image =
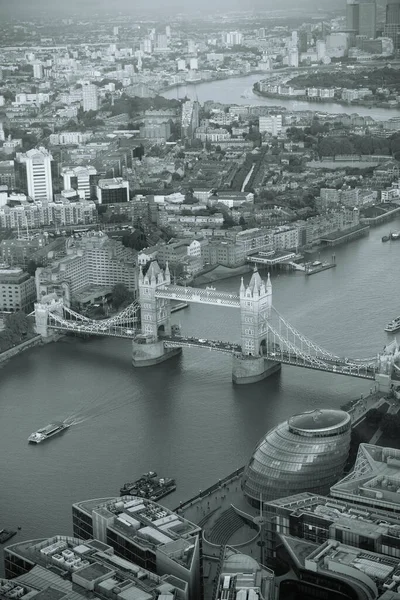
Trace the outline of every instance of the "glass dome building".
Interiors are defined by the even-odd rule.
[[[258,443],[248,464],[244,469],[241,486],[246,498],[254,506],[260,506],[260,500],[266,501],[307,491],[317,494],[328,494],[330,488],[342,475],[349,451],[351,434],[351,420],[349,414],[340,410],[323,409],[315,410],[292,416],[269,431]]]

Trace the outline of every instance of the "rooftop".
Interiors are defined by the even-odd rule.
[[[344,411],[329,409],[317,409],[315,410],[306,412],[290,417],[288,421],[290,429],[300,432],[324,432],[333,431],[342,426],[350,422],[350,415]]]
[[[194,541],[193,536],[199,534],[201,528],[166,508],[150,500],[133,496],[121,496],[123,497],[83,501],[73,506],[91,515],[94,513],[107,518],[114,517],[107,526],[127,539],[134,541],[139,546],[162,552],[173,558],[177,562],[187,567],[191,562],[193,557]]]
[[[400,512],[400,450],[392,448],[386,448],[369,444],[360,444],[355,465],[352,472],[331,488],[331,495],[336,498],[342,498],[361,504],[383,508],[396,512]]]

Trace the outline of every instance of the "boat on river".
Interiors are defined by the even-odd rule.
[[[393,240],[399,240],[400,238],[400,231],[396,231],[398,232],[392,232],[390,235],[390,239]]]
[[[398,317],[389,322],[385,328],[385,331],[389,333],[393,333],[399,330],[400,330],[400,316],[398,316]]]
[[[56,422],[48,425],[31,434],[28,439],[28,442],[33,443],[40,443],[60,433],[66,429],[70,427],[70,424],[62,422]]]
[[[18,533],[14,530],[1,529],[3,530],[0,530],[0,544],[2,544],[6,542]]]
[[[144,474],[137,480],[131,483],[126,483],[120,488],[120,496],[129,495],[137,496],[156,501],[157,501],[175,490],[176,486],[175,480],[171,478],[158,478],[156,472],[150,471]]]
[[[386,235],[385,234],[382,238],[382,242],[386,242],[390,240],[390,236]]]

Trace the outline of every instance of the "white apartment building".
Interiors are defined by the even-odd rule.
[[[63,178],[63,189],[68,190],[73,189],[77,191],[79,195],[88,200],[91,196],[92,181],[97,174],[95,167],[88,165],[89,166],[66,167],[62,168],[61,175]]]
[[[282,132],[282,115],[267,115],[269,116],[259,117],[259,130],[261,134],[265,132],[270,134],[273,136],[279,136]]]
[[[69,306],[72,300],[85,297],[85,293],[90,297],[110,292],[116,283],[123,283],[136,297],[137,283],[137,269],[134,263],[132,250],[124,247],[121,243],[110,239],[101,232],[92,233],[78,240],[74,240],[67,249],[67,256],[44,268],[38,268],[35,275],[37,296],[38,298],[51,293],[56,293]]]
[[[67,131],[51,134],[49,140],[51,145],[78,145],[87,142],[92,136],[92,134],[88,132],[87,133],[79,132],[72,132]]]
[[[34,278],[20,268],[10,267],[6,265],[0,264],[0,310],[7,312],[23,311],[26,312],[32,310],[34,302],[36,298],[36,290]]]
[[[83,85],[82,89],[83,95],[83,108],[84,112],[91,111],[89,110],[97,111],[99,107],[98,96],[98,90],[97,86],[89,82],[88,82]]]
[[[68,225],[86,224],[93,223],[97,215],[96,206],[94,202],[87,201],[71,202],[65,198],[57,202],[35,203],[27,202],[23,204],[11,207],[6,205],[0,207],[0,227],[8,229],[13,229],[30,227],[31,228],[37,228],[44,225],[54,225],[58,227]]]
[[[299,245],[299,230],[296,228],[290,228],[283,227],[274,231],[272,238],[273,240],[273,250],[296,249]]]
[[[16,181],[17,185],[29,196],[34,200],[47,201],[52,201],[53,195],[51,165],[53,158],[51,154],[42,146],[37,149],[29,150],[26,154],[22,153],[17,153],[15,161]]]

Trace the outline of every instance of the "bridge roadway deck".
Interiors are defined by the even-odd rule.
[[[168,286],[156,288],[155,296],[158,298],[163,298],[177,300],[187,302],[198,303],[212,305],[218,305],[236,308],[240,307],[240,298],[238,294],[233,294],[216,290],[169,285]]]
[[[371,365],[356,364],[343,360],[344,361],[330,359],[323,356],[310,357],[310,359],[314,359],[320,361],[320,364],[313,363],[302,356],[297,356],[293,353],[281,352],[270,352],[265,354],[265,358],[286,364],[305,368],[309,368],[333,373],[348,376],[366,379],[375,380],[375,368]]]
[[[165,347],[197,347],[209,349],[211,351],[216,351],[233,354],[234,353],[241,353],[241,346],[236,343],[222,341],[210,340],[199,338],[179,336],[169,336],[163,335],[161,339],[164,341]]]
[[[123,338],[133,340],[137,332],[133,329],[128,329],[125,327],[117,326],[101,327],[85,326],[85,324],[75,324],[76,322],[70,322],[72,323],[67,325],[55,324],[49,324],[49,329],[67,332],[92,335]]]

